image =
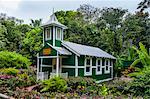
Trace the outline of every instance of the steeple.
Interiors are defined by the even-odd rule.
[[[47,43],[51,44],[53,46],[57,46],[57,47],[61,46],[61,42],[63,41],[63,32],[66,28],[67,30],[67,27],[59,22],[58,23],[57,16],[56,18],[54,11],[53,13],[50,17],[50,18],[46,23],[42,25],[44,31],[43,32],[43,45],[45,45]]]
[[[59,22],[58,21],[56,15],[55,17],[55,13],[53,13],[50,17],[50,18],[46,23],[41,26],[43,27],[53,25],[60,27],[64,29],[67,29],[67,27]]]
[[[54,7],[53,9],[53,13],[50,17],[50,21],[54,22],[54,21],[58,22],[57,18],[56,17],[54,11]]]
[[[53,22],[58,22],[58,21],[54,13],[50,16],[50,21]]]

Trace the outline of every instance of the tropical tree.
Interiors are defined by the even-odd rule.
[[[41,25],[42,21],[42,19],[37,19],[35,20],[31,19],[31,21],[30,25],[33,27],[39,27]]]
[[[5,46],[7,50],[12,51],[18,51],[19,46],[21,43],[23,37],[22,36],[22,32],[19,30],[18,29],[16,24],[15,21],[3,20],[5,21],[1,21],[1,23],[4,27],[5,26],[7,32],[5,34],[5,39],[7,39],[6,45],[8,46]]]
[[[135,13],[137,14],[128,14],[125,18],[124,20],[121,28],[123,33],[123,41],[125,46],[123,47],[131,47],[133,45],[139,46],[138,45],[138,44],[141,40],[147,47],[150,45],[148,41],[149,37],[150,33],[149,35],[150,31],[149,26],[150,22],[149,19],[150,21],[148,14],[144,13],[146,14],[142,16],[139,16],[139,13]],[[130,45],[130,46],[126,46],[129,45]]]
[[[127,11],[127,10],[122,9],[118,8],[105,8],[101,10],[101,20],[105,20],[106,26],[108,28],[112,31],[113,31],[114,35],[113,39],[114,39],[112,43],[113,47],[112,48],[116,53],[117,51],[117,54],[121,51],[122,45],[120,45],[120,39],[122,39],[122,37],[120,37],[122,34],[119,30],[122,24],[123,18]]]
[[[126,12],[126,10],[116,8],[106,8],[101,10],[90,5],[81,5],[80,8],[77,9],[77,11],[64,11],[56,12],[56,16],[57,16],[59,21],[69,27],[65,34],[65,39],[70,41],[82,44],[94,46],[101,48],[108,51],[109,52],[113,53],[114,50],[116,53],[120,53],[117,51],[122,51],[120,50],[122,47],[122,39],[120,39],[122,34],[120,33],[119,26],[121,26],[121,24],[123,17]],[[109,42],[111,41],[112,43]]]
[[[142,12],[146,9],[150,7],[150,0],[142,0],[138,5],[137,9],[140,9],[140,12]]]
[[[147,51],[147,50],[144,45],[140,42],[139,44],[140,48],[138,50],[134,45],[133,47],[134,51],[135,49],[138,55],[138,59],[135,60],[131,65],[131,66],[135,66],[135,65],[140,62],[144,65],[142,66],[150,66],[150,56]]]
[[[35,62],[36,58],[36,55],[40,49],[41,47],[42,49],[42,29],[38,28],[35,28],[31,30],[32,31],[27,32],[25,37],[23,41],[23,47],[21,53],[32,60],[32,62]]]
[[[0,51],[5,50],[6,50],[7,38],[5,38],[6,33],[7,35],[7,30],[5,26],[0,24]]]
[[[91,23],[96,22],[96,21],[100,16],[100,12],[101,10],[100,9],[87,4],[82,4],[84,5],[80,5],[80,7],[76,10],[82,14],[84,21],[89,22],[87,23]]]

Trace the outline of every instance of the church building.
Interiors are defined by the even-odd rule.
[[[48,79],[49,77],[60,76],[66,78],[71,76],[78,77],[78,76],[83,77],[90,77],[94,79],[96,79],[97,82],[107,81],[113,79],[113,69],[114,63],[116,59],[115,57],[100,49],[95,47],[83,45],[67,41],[64,41],[63,38],[64,30],[68,28],[67,27],[59,22],[58,21],[54,13],[50,17],[49,21],[42,25],[43,29],[43,46],[37,55],[37,79],[40,80]]]

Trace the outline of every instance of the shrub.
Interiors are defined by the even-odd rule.
[[[28,68],[28,67],[31,63],[30,62],[27,58],[22,56],[22,55],[15,52],[1,51],[0,54],[0,68],[6,68],[13,67],[19,69],[20,68],[24,68],[22,69],[27,68]]]
[[[44,80],[42,84],[43,84],[43,90],[42,88],[41,92],[49,91],[54,92],[59,92],[64,91],[62,92],[66,91],[67,87],[67,84],[65,80],[59,77],[55,77],[47,80]]]
[[[86,77],[70,77],[66,79],[68,86],[68,92],[73,93],[75,93],[80,96],[84,95],[93,96],[99,95],[102,96],[106,96],[108,94],[108,90],[105,85],[103,85],[96,83],[96,81],[94,79]]]
[[[129,74],[137,72],[139,72],[141,69],[137,67],[133,67],[131,66],[129,67],[123,71],[122,72],[123,75],[125,76],[129,76]]]
[[[6,75],[2,75],[0,76],[0,80],[2,80],[2,82],[0,82],[0,88],[4,87],[7,88],[8,88],[13,91],[17,89],[15,88],[20,88],[30,86],[36,84],[36,78],[35,78],[33,74],[33,76],[29,76],[29,74],[25,72],[20,73],[22,74],[17,74],[16,76]],[[3,92],[7,91],[5,90],[1,91],[0,89],[1,92],[5,91]]]
[[[0,75],[0,79],[9,79],[14,77],[15,76],[9,75]]]
[[[119,96],[124,94],[125,95],[126,95],[131,92],[130,91],[130,90],[127,89],[127,87],[129,83],[131,80],[115,79],[114,80],[110,82],[106,82],[108,83],[106,84],[110,92],[115,96]]]
[[[108,95],[108,89],[105,84],[103,84],[100,89],[100,93],[103,97],[104,96]]]
[[[135,78],[128,86],[128,90],[131,90],[129,91],[134,92],[132,93],[136,96],[144,96],[142,97],[150,96],[150,66],[145,68],[140,72],[139,71],[139,75],[137,72]],[[142,76],[141,74],[142,71]]]
[[[34,77],[30,76],[25,72],[22,74],[18,74],[17,77],[17,81],[18,79],[17,83],[19,83],[16,85],[23,86],[28,86],[32,85],[36,83],[36,79]]]
[[[139,47],[141,48],[137,49],[134,45],[133,47],[134,51],[135,49],[138,55],[138,59],[135,60],[131,65],[131,66],[135,66],[137,64],[141,62],[143,65],[144,66],[149,66],[150,64],[150,55],[149,55],[147,50],[144,45],[140,42],[139,43]]]
[[[87,86],[95,83],[95,80],[91,78],[83,77],[70,77],[66,79],[68,86],[73,86],[75,88],[79,86]]]
[[[13,75],[15,76],[16,75],[19,73],[19,70],[14,68],[3,68],[5,69],[0,69],[0,73],[4,74]]]

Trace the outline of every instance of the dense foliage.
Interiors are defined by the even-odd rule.
[[[38,50],[39,51],[42,44],[42,33],[41,28],[39,28],[40,25],[42,20],[41,19],[37,20],[33,20],[32,18],[30,25],[26,24],[21,24],[23,23],[22,20],[12,17],[7,16],[6,14],[0,13],[0,51],[6,50],[11,51],[16,51],[18,53],[22,54],[27,57],[31,59],[32,62],[35,61],[35,57]]]
[[[140,62],[144,65],[142,66],[150,66],[150,55],[149,55],[147,50],[144,45],[140,42],[139,44],[140,48],[141,49],[137,49],[134,45],[133,47],[134,51],[135,49],[138,55],[138,59],[137,59],[130,65],[134,66],[138,63]]]
[[[78,96],[81,96],[85,94],[88,96],[99,96],[97,95],[102,96],[106,96],[108,94],[107,89],[105,85],[97,84],[96,85],[96,81],[94,79],[85,77],[70,77],[66,79],[68,87],[68,92],[73,93],[74,93]]]
[[[108,7],[102,9],[85,4],[80,6],[76,11],[59,11],[55,12],[56,15],[59,21],[60,22],[68,27],[64,34],[64,39],[70,41],[82,44],[98,47],[117,57],[117,60],[114,68],[114,72],[118,76],[125,76],[125,77],[113,80],[112,82],[108,82],[104,84],[96,84],[94,80],[89,78],[75,77],[70,77],[67,79],[63,79],[59,77],[54,78],[46,80],[39,84],[37,84],[35,74],[35,69],[33,68],[28,69],[31,64],[30,60],[34,65],[36,60],[36,55],[42,47],[42,30],[40,27],[42,19],[31,20],[31,24],[23,24],[23,20],[8,16],[2,13],[0,15],[0,92],[18,98],[45,98],[49,97],[62,98],[79,98],[83,96],[91,97],[92,95],[95,99],[102,98],[117,98],[121,99],[126,98],[150,98],[150,67],[150,53],[147,51],[150,47],[150,21],[149,12],[145,12],[143,11],[149,7],[149,0],[143,0],[139,5],[140,12],[129,13],[127,9]],[[124,62],[128,61],[133,64],[128,64],[129,68],[128,66],[124,71]],[[140,62],[140,68],[137,68],[135,65]],[[30,87],[30,85],[32,90],[29,91],[26,87]],[[37,89],[34,88],[36,85]]]
[[[65,39],[71,41],[87,45],[95,46],[100,48],[116,56],[119,55],[119,56],[123,55],[127,57],[128,55],[128,48],[129,48],[133,45],[139,46],[138,45],[139,41],[143,42],[146,47],[150,47],[149,39],[150,41],[150,32],[149,28],[150,24],[149,14],[146,12],[137,12],[134,14],[128,13],[127,9],[115,8],[106,8],[102,9],[96,8],[90,5],[82,5],[76,10],[78,11],[60,11],[56,12],[56,16],[57,16],[59,21],[69,27],[65,34]]]
[[[146,9],[150,7],[150,0],[142,0],[138,5],[137,9],[140,9],[141,13],[142,12]]]
[[[150,99],[150,78],[149,80],[150,76],[150,67],[147,67],[145,68],[141,71],[137,73],[136,72],[136,76],[134,72],[135,78],[130,84],[129,82],[128,89],[129,90],[132,92],[133,92],[134,95],[138,96],[149,97]]]
[[[149,29],[150,24],[149,13],[147,12],[141,12],[129,13],[126,9],[118,8],[104,8],[102,9],[94,7],[93,6],[84,4],[79,7],[76,11],[58,11],[55,13],[57,17],[60,22],[68,27],[64,35],[64,39],[70,41],[82,44],[94,46],[98,47],[116,56],[123,56],[121,55],[128,57],[129,55],[128,49],[133,45],[139,46],[138,45],[138,43],[141,42],[148,48],[150,45],[150,27]],[[30,61],[35,61],[35,57],[38,50],[39,51],[42,44],[42,32],[40,28],[39,27],[42,21],[42,19],[37,19],[35,20],[31,19],[31,21],[30,25],[24,24],[23,24],[22,20],[20,20],[16,18],[7,16],[7,15],[2,13],[1,15],[0,13],[0,50],[3,50],[16,51],[26,56],[32,60]]]
[[[15,52],[1,51],[0,54],[0,68],[9,68],[10,67],[19,68],[17,69],[21,68],[25,69],[23,68],[28,68],[29,67],[31,63],[30,64],[30,60],[25,57],[22,56],[22,55]]]
[[[32,68],[26,69],[20,69],[8,68],[4,68],[6,69],[1,69],[2,72],[0,72],[2,75],[0,75],[0,92],[2,93],[11,94],[15,94],[13,91],[17,90],[17,88],[21,88],[33,85],[37,84],[36,83],[36,77],[35,72]]]
[[[56,77],[46,80],[43,81],[43,84],[44,88],[40,91],[42,92],[46,91],[57,92],[62,92],[66,91],[67,87],[67,84],[65,80],[59,77]]]
[[[0,69],[0,74],[6,74],[16,76],[19,72],[19,70],[14,68],[3,68],[5,69]]]
[[[67,83],[69,86],[74,86],[72,87],[77,88],[79,86],[88,86],[96,82],[95,81],[94,79],[83,77],[85,78],[81,77],[68,77],[70,78],[66,79]]]
[[[24,39],[23,40],[23,47],[21,48],[23,48],[21,52],[21,53],[27,57],[32,60],[33,63],[35,59],[36,61],[36,55],[38,52],[42,47],[42,30],[39,28],[37,27],[31,30],[32,31],[27,32]]]
[[[92,97],[96,96],[100,97],[104,97],[108,95],[108,90],[106,86],[104,85],[99,84],[95,83],[95,80],[91,78],[81,77],[70,77],[66,79],[63,79],[59,77],[55,77],[47,80],[44,80],[42,84],[43,89],[41,90],[42,94],[47,94],[47,97],[52,97],[50,98],[54,97],[52,96],[57,97],[58,94],[61,93],[65,95],[65,97],[70,98],[79,98],[84,95],[86,95],[88,97]]]

